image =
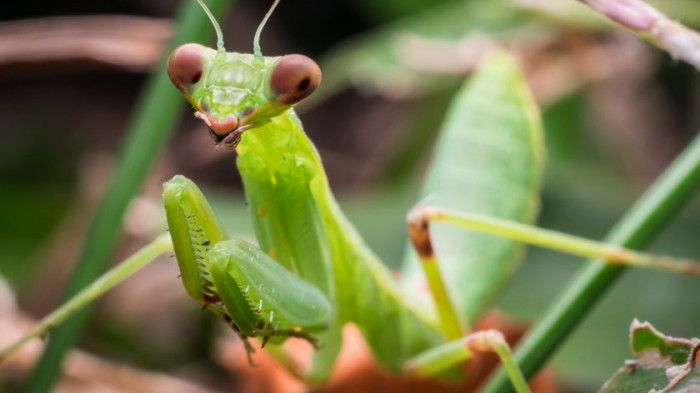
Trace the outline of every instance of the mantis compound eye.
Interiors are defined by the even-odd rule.
[[[319,85],[321,78],[321,71],[318,65],[312,60],[305,56],[297,54],[283,56],[275,65],[271,73],[269,81],[269,86],[272,93],[275,94],[275,102],[281,105],[292,105],[297,103],[312,93]]]
[[[201,79],[203,71],[203,52],[207,50],[204,46],[193,43],[178,46],[170,55],[167,62],[167,69],[169,77],[176,87],[184,93],[188,92],[191,86],[195,84]]]

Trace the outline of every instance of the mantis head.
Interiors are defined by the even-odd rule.
[[[257,30],[254,46],[254,54],[225,53],[220,31],[209,11],[205,9],[214,23],[219,37],[218,48],[215,50],[196,43],[190,43],[179,46],[170,55],[167,62],[167,68],[170,79],[189,101],[196,111],[195,115],[206,123],[212,136],[218,145],[227,150],[235,149],[243,131],[263,125],[302,100],[313,92],[321,81],[321,72],[319,66],[312,60],[304,55],[292,54],[279,57],[262,57],[258,43],[260,30],[274,8],[274,4]]]

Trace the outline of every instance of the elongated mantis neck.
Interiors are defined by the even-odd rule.
[[[275,0],[274,2],[266,14],[258,27],[254,36],[253,48],[253,52],[255,57],[255,62],[263,62],[263,57],[259,42],[261,33],[265,25],[272,13],[273,13],[279,2],[279,0]]]

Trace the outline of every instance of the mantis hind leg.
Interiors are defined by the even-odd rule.
[[[530,393],[529,389],[525,378],[515,362],[512,352],[502,333],[496,330],[490,329],[475,332],[428,350],[408,360],[404,366],[404,372],[411,375],[424,376],[430,376],[438,374],[457,364],[462,362],[481,352],[493,352],[497,354],[511,380],[516,392],[521,393]]]
[[[418,204],[407,214],[407,221],[413,245],[422,260],[427,257],[433,256],[433,249],[429,234],[429,223],[438,221],[493,235],[507,238],[525,243],[584,257],[598,259],[611,264],[619,264],[664,270],[672,272],[700,276],[700,262],[688,259],[683,259],[634,251],[614,244],[604,243],[534,226],[488,216],[482,214],[462,212],[433,206],[426,206]]]
[[[495,352],[499,357],[516,389],[519,393],[529,391],[526,382],[514,361],[511,351],[502,334],[495,330],[478,331],[460,338],[463,329],[459,323],[459,317],[452,303],[438,267],[437,260],[430,233],[430,223],[436,221],[443,222],[486,233],[581,256],[597,258],[609,263],[633,265],[689,274],[700,275],[700,264],[694,261],[654,255],[626,249],[616,245],[602,243],[532,226],[473,213],[467,213],[418,204],[407,214],[407,222],[412,244],[418,255],[436,304],[436,308],[445,334],[451,341],[427,351],[409,360],[405,365],[405,371],[422,375],[431,375],[439,373],[450,367],[471,357],[478,352]]]

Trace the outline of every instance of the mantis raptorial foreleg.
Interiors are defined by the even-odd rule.
[[[242,240],[227,240],[225,235],[207,201],[193,182],[181,176],[177,176],[165,184],[163,196],[176,255],[182,274],[183,284],[191,296],[226,320],[245,342],[248,337],[262,337],[264,345],[272,336],[305,338],[315,345],[315,339],[311,334],[327,329],[332,317],[332,307],[324,293],[316,286],[294,274],[255,246]]]

